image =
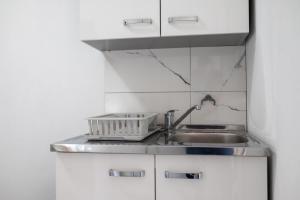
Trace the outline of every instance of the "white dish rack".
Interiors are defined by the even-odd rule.
[[[126,140],[139,141],[143,139],[158,130],[157,123],[157,119],[158,113],[114,113],[110,114],[92,117],[88,118],[89,128],[90,128],[88,136],[88,140]]]

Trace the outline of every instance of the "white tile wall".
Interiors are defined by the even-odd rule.
[[[221,123],[230,124],[246,124],[246,92],[208,92],[210,93],[204,92],[191,92],[191,104],[194,105],[200,104],[201,100],[208,94],[212,96],[212,98],[216,100],[216,105],[213,105],[213,103],[208,101],[204,102],[200,110],[194,111],[191,115],[191,123],[212,124],[223,124]]]
[[[106,69],[105,80],[106,92],[150,92],[173,91],[189,91],[190,77],[190,50],[187,48],[180,48],[178,49],[166,49],[144,50],[113,51],[105,53],[106,61]],[[180,77],[174,74],[180,74]]]
[[[246,77],[245,50],[244,46],[231,46],[227,47],[209,47],[165,49],[117,51],[105,52],[106,61],[105,82],[105,108],[107,113],[116,112],[155,112],[164,113],[171,109],[178,109],[177,117],[192,105],[199,104],[204,97],[208,94],[212,96],[216,101],[216,107],[209,102],[205,102],[200,111],[194,111],[192,115],[186,119],[185,123],[220,124],[224,123],[229,124],[246,124]],[[158,121],[163,122],[163,115],[161,114]]]
[[[245,50],[244,46],[236,47],[237,46],[227,47],[216,47],[196,48],[192,48],[191,53],[191,78],[192,82],[191,89],[193,91],[246,91],[246,75],[245,54]]]

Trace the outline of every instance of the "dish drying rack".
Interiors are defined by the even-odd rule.
[[[127,140],[138,141],[142,140],[146,137],[158,130],[157,119],[158,113],[114,113],[110,114],[92,117],[88,118],[89,129],[88,140]]]

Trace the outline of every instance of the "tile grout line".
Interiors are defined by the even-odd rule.
[[[161,0],[159,2],[160,6],[159,4],[160,8],[159,6],[160,12],[160,37],[162,34],[162,25],[161,12],[161,7],[162,9],[161,4]]]
[[[157,188],[156,177],[157,175],[156,172],[157,174],[156,169],[157,171],[156,166],[156,155],[154,155],[154,186],[155,200],[157,199]]]
[[[194,93],[192,92],[201,93],[243,93],[247,92],[246,90],[236,91],[195,91],[189,90],[191,91],[157,91],[141,92],[103,92],[106,94],[136,94],[138,93],[143,94],[160,93]]]
[[[190,102],[190,106],[191,108],[192,100],[192,76],[191,72],[192,74],[191,70],[192,72],[191,67],[191,50],[192,50],[190,46],[189,48],[189,67],[190,75],[189,73],[190,77],[190,84],[189,88],[190,88],[189,96],[190,100],[189,98]],[[190,120],[190,125],[192,122],[192,115],[189,116]]]
[[[246,121],[245,123],[246,127],[246,131],[248,131],[248,77],[247,72],[248,74],[247,59],[247,55],[246,42],[244,46],[245,50],[245,66],[246,72],[245,70],[246,78],[245,76],[246,80],[246,87],[245,91],[246,101],[245,99],[246,103],[246,118],[245,116]]]

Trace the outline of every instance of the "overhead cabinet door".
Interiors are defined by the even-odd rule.
[[[161,0],[161,36],[168,36],[203,35],[212,35],[238,33],[245,33],[249,32],[249,11],[248,0]]]
[[[95,40],[116,39],[133,38],[156,37],[160,36],[160,0],[80,0],[80,20],[81,40]]]

